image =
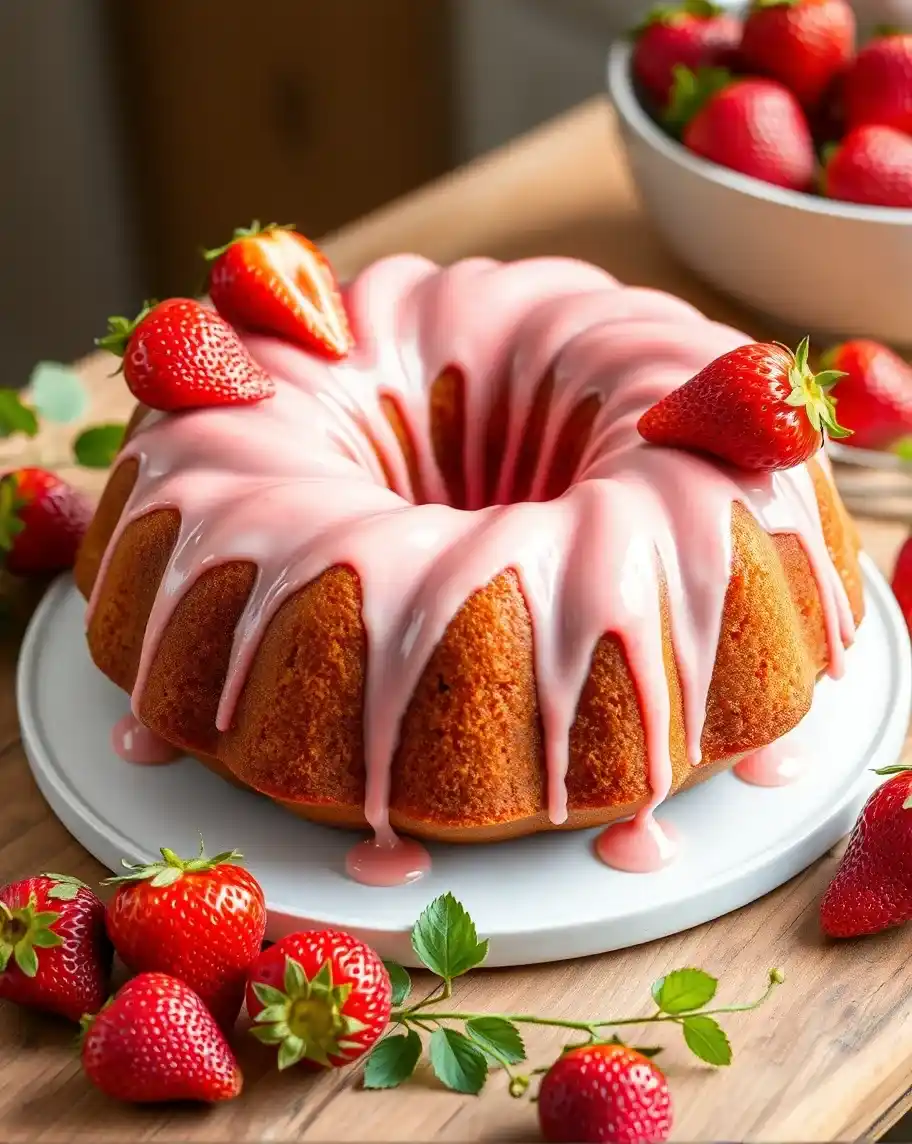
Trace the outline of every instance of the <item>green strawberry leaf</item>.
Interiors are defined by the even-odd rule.
[[[75,877],[68,875],[62,875],[44,872],[41,876],[48,879],[53,883],[47,894],[47,898],[66,901],[74,900],[82,888],[88,889],[87,884]]]
[[[414,1030],[410,1030],[404,1035],[394,1035],[385,1037],[375,1047],[368,1058],[364,1075],[364,1087],[370,1089],[385,1089],[397,1087],[411,1076],[421,1056],[422,1047],[419,1035]]]
[[[679,3],[670,3],[657,5],[647,13],[646,17],[636,26],[631,33],[634,37],[638,37],[650,27],[656,24],[662,24],[671,25],[680,22],[688,16],[694,16],[700,18],[710,18],[718,15],[722,12],[722,8],[711,0],[679,0]]]
[[[477,1094],[484,1085],[489,1069],[486,1054],[462,1033],[450,1028],[438,1027],[431,1035],[429,1049],[430,1059],[435,1074],[442,1083],[454,1091],[471,1095]]]
[[[465,1027],[468,1037],[490,1057],[499,1063],[518,1064],[525,1060],[525,1048],[519,1031],[513,1023],[503,1018],[482,1016],[467,1021]]]
[[[34,978],[38,971],[38,959],[31,942],[23,940],[16,944],[13,954],[17,966],[26,977]]]
[[[70,367],[59,363],[44,361],[37,364],[31,374],[28,385],[32,407],[48,421],[61,424],[72,423],[84,415],[89,405],[88,393],[79,375]]]
[[[80,465],[89,468],[108,468],[115,459],[124,439],[125,425],[117,423],[108,423],[88,428],[76,437],[73,446],[75,458]]]
[[[31,438],[36,436],[39,428],[37,416],[32,408],[23,402],[21,396],[18,391],[7,388],[0,388],[0,437],[7,437],[15,433],[21,433]]]
[[[423,964],[434,973],[448,981],[467,972],[484,961],[488,951],[488,941],[479,941],[475,925],[465,908],[449,892],[434,900],[422,913],[412,932],[412,946]]]
[[[307,1047],[307,1043],[304,1039],[290,1033],[280,1042],[277,1058],[278,1071],[283,1071],[298,1063],[304,1058]]]
[[[392,993],[391,1003],[394,1008],[403,1004],[409,996],[411,988],[411,979],[405,968],[395,961],[384,961],[384,965],[390,978]]]
[[[673,971],[666,976],[658,979],[652,986],[652,995],[658,1007],[664,1012],[670,1014],[680,1014],[699,1009],[708,1004],[715,995],[718,983],[716,979],[699,969],[684,968]]]
[[[9,474],[0,481],[0,550],[5,551],[11,550],[14,544],[15,538],[25,527],[20,515],[20,510],[25,506],[26,502],[20,495],[18,482],[14,474]]]
[[[696,1014],[683,1017],[682,1025],[685,1042],[690,1049],[700,1060],[715,1066],[728,1066],[733,1058],[730,1044],[724,1031],[715,1019],[709,1016]]]
[[[288,999],[285,994],[276,988],[265,983],[256,981],[252,983],[252,988],[254,995],[260,1003],[266,1007],[277,1004],[286,1004]]]
[[[683,65],[679,64],[672,69],[673,84],[667,107],[662,116],[664,124],[672,133],[679,135],[714,96],[731,84],[733,76],[726,68],[701,67],[695,72]]]

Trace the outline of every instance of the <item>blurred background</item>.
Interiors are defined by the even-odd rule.
[[[0,4],[0,136],[4,177],[0,183],[0,347],[9,385],[21,384],[37,358],[71,359],[85,352],[111,312],[134,313],[144,299],[200,289],[199,248],[223,243],[234,227],[252,220],[294,222],[310,236],[320,236],[521,133],[603,89],[606,53],[611,41],[653,5],[647,0],[3,0]],[[910,0],[857,0],[879,18]]]
[[[67,360],[85,352],[111,312],[134,312],[145,297],[191,292],[200,288],[199,247],[217,245],[250,219],[295,223],[312,237],[328,232],[602,90],[606,50],[614,34],[649,5],[632,0],[221,0],[4,0],[0,7],[0,138],[5,176],[0,183],[0,347],[9,385],[19,384],[39,357]]]

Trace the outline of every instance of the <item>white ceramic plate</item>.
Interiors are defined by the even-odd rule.
[[[679,861],[661,872],[641,876],[612,871],[592,856],[593,831],[546,835],[481,847],[431,846],[433,870],[423,881],[393,889],[368,888],[348,880],[343,859],[353,835],[304,822],[254,794],[233,788],[190,759],[160,768],[131,766],[114,755],[109,743],[110,728],[128,709],[128,699],[92,666],[83,637],[84,605],[68,577],[54,585],[36,613],[23,646],[18,673],[18,698],[23,740],[37,783],[62,823],[99,861],[116,870],[121,859],[150,860],[164,844],[180,852],[194,853],[201,831],[211,852],[238,846],[266,891],[272,938],[313,923],[347,929],[370,941],[384,956],[415,964],[407,934],[429,900],[449,889],[469,908],[482,934],[491,939],[489,965],[518,965],[570,958],[643,943],[710,920],[768,893],[816,860],[847,831],[877,780],[870,770],[896,761],[908,727],[912,682],[908,636],[892,594],[870,561],[864,560],[868,612],[841,681],[820,683],[812,710],[794,734],[814,762],[804,777],[792,786],[770,789],[749,786],[727,773],[671,800],[661,815],[675,827],[683,843]]]

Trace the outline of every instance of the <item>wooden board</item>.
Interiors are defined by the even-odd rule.
[[[459,982],[459,1006],[489,1011],[532,1011],[577,1018],[645,1012],[651,980],[679,965],[701,965],[721,978],[720,999],[745,999],[761,990],[769,967],[780,966],[789,979],[767,1008],[726,1021],[736,1055],[732,1068],[717,1072],[694,1063],[671,1030],[659,1032],[675,1103],[675,1138],[779,1141],[847,1139],[885,1130],[908,1105],[912,1065],[912,1015],[905,1003],[909,935],[902,932],[833,947],[820,939],[815,906],[836,862],[835,852],[768,898],[712,924],[629,952],[527,970],[479,972]],[[0,1004],[0,1122],[4,1139],[205,1141],[222,1140],[525,1140],[537,1138],[533,1106],[510,1099],[495,1079],[479,1099],[449,1094],[425,1073],[395,1093],[364,1093],[356,1070],[313,1076],[272,1072],[268,1052],[249,1038],[238,1038],[248,1090],[243,1099],[212,1111],[119,1108],[89,1089],[79,1073],[70,1029]],[[599,100],[496,155],[337,234],[327,246],[344,275],[384,253],[410,249],[444,261],[475,252],[510,257],[531,253],[571,254],[599,262],[627,280],[675,290],[715,316],[760,333],[770,332],[698,283],[668,258],[639,211],[623,164],[610,110]],[[0,647],[0,877],[4,881],[41,869],[67,870],[93,880],[103,873],[49,814],[32,781],[19,744],[13,689],[16,640],[13,633]],[[124,415],[130,406],[120,381],[106,377],[107,364],[91,358],[83,367],[95,397],[90,419]],[[888,568],[904,531],[896,525],[861,524],[866,547],[882,567]],[[558,1037],[535,1032],[529,1038],[532,1058],[546,1063],[561,1043]],[[65,433],[53,432],[40,439],[39,450],[51,460],[64,455]],[[5,457],[24,456],[24,445],[6,443]]]

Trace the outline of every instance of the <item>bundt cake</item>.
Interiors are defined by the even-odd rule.
[[[647,445],[635,430],[641,413],[712,360],[748,340],[670,295],[621,285],[598,268],[566,259],[540,259],[504,264],[476,257],[442,269],[418,256],[377,261],[344,289],[344,300],[357,343],[345,361],[328,362],[280,338],[243,333],[249,354],[275,381],[275,397],[258,404],[164,415],[139,408],[78,560],[76,582],[88,598],[87,643],[100,670],[131,695],[134,713],[147,727],[228,777],[318,822],[437,840],[479,843],[557,828],[586,828],[636,814],[784,735],[806,715],[820,673],[838,674],[864,607],[855,536],[823,457],[781,473],[745,473],[687,451]]]

